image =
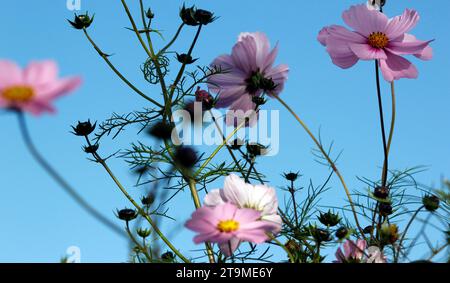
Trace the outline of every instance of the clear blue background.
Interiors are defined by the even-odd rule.
[[[342,24],[341,12],[359,1],[268,1],[203,1],[186,1],[214,11],[220,18],[205,29],[194,52],[199,64],[207,64],[217,55],[229,52],[241,31],[265,31],[273,43],[280,41],[278,62],[290,64],[291,72],[283,98],[297,110],[316,133],[320,126],[325,141],[335,140],[336,150],[345,150],[338,164],[352,189],[365,189],[355,176],[363,176],[375,179],[379,176],[382,154],[372,63],[364,62],[345,72],[332,64],[324,49],[315,39],[322,26],[335,23]],[[36,145],[82,195],[114,221],[113,210],[129,205],[100,167],[88,161],[81,150],[82,141],[69,133],[69,125],[88,118],[101,121],[109,117],[112,112],[124,113],[147,106],[145,101],[134,94],[115,77],[79,31],[72,29],[65,20],[74,14],[66,9],[66,0],[43,0],[39,1],[2,1],[0,57],[14,60],[24,66],[29,60],[51,58],[59,62],[62,75],[81,74],[85,84],[74,94],[57,101],[58,114],[28,119]],[[41,169],[26,150],[19,134],[16,117],[2,114],[0,120],[0,262],[57,262],[70,245],[81,247],[82,262],[119,262],[127,260],[128,246],[126,242],[99,224],[77,206]],[[420,72],[419,80],[402,80],[397,83],[398,117],[390,164],[397,169],[421,165],[429,165],[429,170],[418,177],[425,184],[438,184],[442,174],[450,175],[449,156],[450,89],[448,82],[450,61],[448,23],[449,0],[420,1],[389,1],[385,11],[391,16],[398,15],[406,8],[415,8],[421,13],[421,21],[413,33],[421,39],[437,39],[432,43],[436,55],[430,63],[413,59]],[[158,89],[149,87],[142,78],[139,67],[146,57],[132,33],[125,29],[129,24],[119,1],[82,0],[82,9],[97,14],[89,32],[105,52],[115,54],[111,59],[129,78],[153,97],[160,97]],[[284,109],[281,113],[281,149],[278,156],[261,159],[257,167],[267,174],[273,186],[283,186],[281,175],[282,171],[299,170],[305,176],[300,185],[306,185],[309,177],[319,184],[326,175],[326,170],[315,162],[310,152],[312,142]],[[183,1],[148,1],[156,15],[155,26],[171,36],[179,23],[178,11]],[[177,197],[169,212],[179,220],[174,226],[180,227],[193,209],[188,192]],[[136,198],[140,196],[139,189],[133,187],[134,179],[122,161],[114,160],[110,164]],[[176,245],[186,252],[196,248],[191,242],[191,232],[170,233]],[[333,181],[334,187],[323,200],[323,205],[344,204],[344,196],[338,183]],[[107,154],[125,146],[136,137],[126,134],[116,142],[103,142],[101,151]],[[181,52],[187,49],[195,29],[186,28],[174,49]],[[265,108],[282,109],[276,101],[270,101]],[[389,101],[388,84],[384,84],[384,97],[387,107]],[[138,5],[131,5],[135,16],[139,15]]]

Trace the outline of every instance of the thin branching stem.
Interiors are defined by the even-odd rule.
[[[24,141],[27,148],[33,157],[43,169],[47,172],[49,176],[53,178],[70,197],[82,208],[90,215],[120,236],[125,237],[124,231],[113,222],[104,216],[86,201],[82,196],[78,194],[76,190],[71,186],[68,183],[51,165],[36,148],[30,135],[26,121],[23,112],[19,111],[17,113],[18,117],[19,127]]]
[[[382,179],[382,187],[386,186],[388,169],[388,158],[389,156],[386,136],[384,118],[383,107],[381,91],[380,79],[379,68],[379,64],[378,60],[375,60],[375,67],[376,83],[377,93],[378,103],[379,113],[380,123],[382,135],[382,142],[383,144],[384,158],[382,176],[381,181]]]
[[[352,212],[355,220],[355,223],[360,232],[362,237],[364,236],[364,232],[359,223],[358,217],[356,211],[354,203],[351,196],[350,190],[349,190],[343,177],[334,162],[326,152],[321,144],[314,135],[308,127],[298,115],[293,111],[291,107],[278,96],[273,96],[278,100],[294,117],[300,124],[311,138],[316,145],[319,149],[322,154],[326,159],[330,165],[332,169],[336,174],[342,184],[346,194],[351,207]]]
[[[87,31],[86,28],[83,28],[84,33],[86,37],[91,44],[98,53],[116,75],[135,92],[142,97],[147,100],[159,107],[164,107],[160,103],[146,95],[136,87],[115,67],[109,59],[107,54],[104,53],[90,36]]]

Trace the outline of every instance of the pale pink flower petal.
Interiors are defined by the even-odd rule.
[[[37,99],[42,100],[42,99],[47,100],[52,100],[64,95],[76,89],[80,86],[82,82],[81,78],[77,77],[68,78],[62,79],[56,81],[50,82],[44,85],[36,86],[35,87],[37,94]]]
[[[383,59],[387,59],[387,56],[384,50],[374,48],[369,45],[365,44],[357,44],[353,43],[348,45],[350,48],[359,59],[366,60]]]
[[[387,60],[380,60],[380,66],[383,75],[386,81],[390,81],[397,80],[401,78],[418,78],[418,72],[415,66],[409,61],[400,56],[394,54],[386,51],[387,56]]]
[[[259,32],[253,33],[241,33],[237,42],[232,49],[231,55],[222,55],[218,57],[211,63],[211,67],[222,69],[222,73],[213,75],[208,78],[207,83],[210,91],[219,95],[216,107],[221,108],[229,108],[233,110],[242,110],[245,111],[256,108],[251,98],[255,96],[261,96],[264,92],[271,96],[278,95],[283,89],[288,76],[288,66],[284,65],[273,67],[278,51],[278,44],[271,50],[270,43],[266,35]],[[256,83],[255,85],[249,82],[255,82],[254,77],[273,81],[275,87],[265,87],[269,84]],[[258,116],[254,116],[247,125],[252,125],[256,124]],[[236,124],[236,119],[229,119],[228,125]],[[263,80],[256,79],[261,83]]]
[[[319,33],[317,38],[320,43],[325,46],[334,64],[345,69],[350,68],[360,60],[378,60],[385,79],[389,81],[396,80],[403,78],[416,78],[418,74],[417,69],[407,60],[398,55],[413,55],[420,59],[427,60],[432,59],[432,50],[429,45],[431,41],[422,41],[418,40],[413,36],[406,33],[417,25],[419,18],[418,12],[411,10],[407,10],[400,16],[388,20],[387,16],[376,9],[371,8],[366,5],[351,6],[353,7],[343,13],[343,20],[350,26],[355,29],[355,32],[350,31],[343,27],[335,25],[323,28]],[[369,2],[369,6],[373,5]]]
[[[261,216],[261,212],[251,209],[245,208],[241,209],[230,203],[226,202],[214,207],[202,207],[198,209],[192,214],[192,218],[186,222],[185,226],[190,229],[198,233],[194,238],[196,244],[203,242],[210,242],[219,244],[219,247],[224,254],[228,256],[232,255],[239,245],[241,241],[246,241],[258,244],[264,242],[268,239],[267,233],[269,233],[273,227],[270,223],[260,220]]]
[[[241,240],[237,238],[233,237],[235,238],[231,238],[230,240],[219,244],[220,251],[226,256],[228,257],[232,256],[235,251],[239,246],[241,242]]]
[[[261,214],[261,219],[268,223],[269,221],[272,226],[272,233],[277,234],[281,229],[282,221],[280,216],[278,214],[278,201],[275,190],[274,188],[264,185],[252,185],[247,183],[235,174],[231,174],[225,178],[224,187],[223,189],[219,191],[215,190],[210,192],[205,198],[205,205],[212,206],[219,204],[222,202],[229,202],[234,204],[240,208],[250,208],[260,212]]]
[[[61,96],[65,95],[79,87],[81,81],[80,77],[63,78],[58,78],[58,68],[56,62],[52,61],[32,62],[23,71],[13,62],[2,60],[0,63],[0,107],[14,108],[37,115],[47,112],[53,113],[57,111],[52,105],[53,100]]]
[[[397,38],[401,37],[415,27],[418,22],[420,18],[418,13],[413,10],[406,9],[402,15],[394,17],[390,20],[386,29],[386,33],[388,37],[392,40],[396,40]]]
[[[11,86],[12,85],[20,84],[23,82],[23,78],[22,71],[19,66],[15,63],[11,61],[7,60],[0,60],[0,89]]]
[[[374,32],[381,32],[385,31],[389,21],[386,15],[375,10],[369,10],[366,5],[361,4],[353,6],[348,10],[344,12],[342,16],[346,24],[354,29],[359,33],[367,37]]]
[[[37,86],[50,83],[57,81],[58,72],[58,68],[56,62],[52,61],[43,61],[41,62],[32,62],[25,68],[24,73],[24,83],[25,83]]]

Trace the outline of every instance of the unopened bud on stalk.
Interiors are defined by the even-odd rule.
[[[137,214],[135,210],[134,209],[130,209],[126,208],[127,209],[118,210],[117,213],[117,217],[122,220],[128,222],[134,220],[137,216]]]
[[[75,14],[75,16],[74,21],[67,20],[75,29],[81,29],[88,28],[92,23],[94,19],[95,15],[91,18],[88,14],[88,12],[85,12],[87,13],[83,15],[79,15]]]
[[[341,227],[336,230],[335,235],[339,240],[342,240],[348,237],[349,235],[349,230],[345,227]]]
[[[96,153],[99,148],[99,144],[96,144],[92,145],[83,147],[83,149],[86,153],[91,154]]]
[[[180,54],[177,53],[177,59],[180,63],[185,64],[187,65],[192,64],[198,60],[198,57],[197,59],[193,59],[192,56],[184,53]]]
[[[155,197],[151,192],[149,195],[148,193],[148,195],[141,198],[141,201],[143,205],[148,206],[152,205],[154,203]]]
[[[383,242],[390,244],[394,244],[399,238],[398,226],[394,224],[383,224],[380,230],[380,235]]]
[[[175,162],[179,165],[185,168],[189,169],[195,166],[195,165],[198,161],[198,157],[196,151],[190,147],[184,146],[179,146],[175,154]]]
[[[161,140],[168,140],[171,138],[172,132],[174,128],[172,125],[166,122],[162,121],[156,123],[148,130],[148,134],[149,134],[154,137]]]
[[[168,252],[162,254],[161,257],[162,261],[165,262],[170,263],[174,262],[175,258],[175,256],[172,252],[168,251]]]
[[[341,219],[338,214],[335,214],[330,211],[326,212],[328,213],[320,213],[318,220],[324,225],[328,227],[333,227],[339,224]]]
[[[386,186],[379,186],[374,189],[374,195],[376,198],[383,199],[383,200],[388,198],[387,197],[389,196],[389,191],[390,191],[388,187]]]
[[[264,155],[267,151],[267,147],[264,146],[258,143],[247,143],[247,151],[250,156],[253,157]]]
[[[151,9],[149,8],[146,13],[146,17],[149,19],[153,19],[155,16]]]
[[[381,215],[386,217],[387,216],[391,215],[393,213],[393,209],[391,204],[389,203],[380,203],[379,207],[379,211]]]
[[[95,129],[96,127],[96,123],[95,123],[92,125],[89,119],[87,122],[80,122],[80,120],[76,126],[76,127],[71,126],[74,131],[72,133],[78,136],[87,136],[91,134]]]
[[[286,180],[293,182],[296,181],[299,176],[299,173],[290,172],[288,173],[284,173],[283,176]]]
[[[201,102],[202,104],[202,109],[205,111],[211,110],[214,107],[215,101],[211,94],[205,90],[203,90],[199,87],[198,87],[195,93],[195,98],[197,102]]]
[[[139,228],[138,230],[137,228],[137,233],[140,237],[145,238],[146,238],[151,234],[151,230],[147,229]]]
[[[440,201],[438,197],[434,195],[427,195],[423,197],[422,202],[426,210],[432,212],[436,211],[439,207],[440,205]]]

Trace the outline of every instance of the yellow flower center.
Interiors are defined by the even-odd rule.
[[[221,232],[228,233],[236,231],[239,229],[239,222],[238,222],[234,220],[226,220],[224,221],[220,221],[217,226],[217,229]]]
[[[31,87],[25,86],[12,86],[14,87],[9,87],[5,89],[1,92],[2,97],[8,101],[18,103],[22,103],[30,101],[35,94],[33,89]]]
[[[371,34],[370,35],[368,39],[368,44],[374,48],[382,49],[386,47],[387,47],[388,43],[389,43],[389,39],[386,34],[379,32],[375,32]]]

